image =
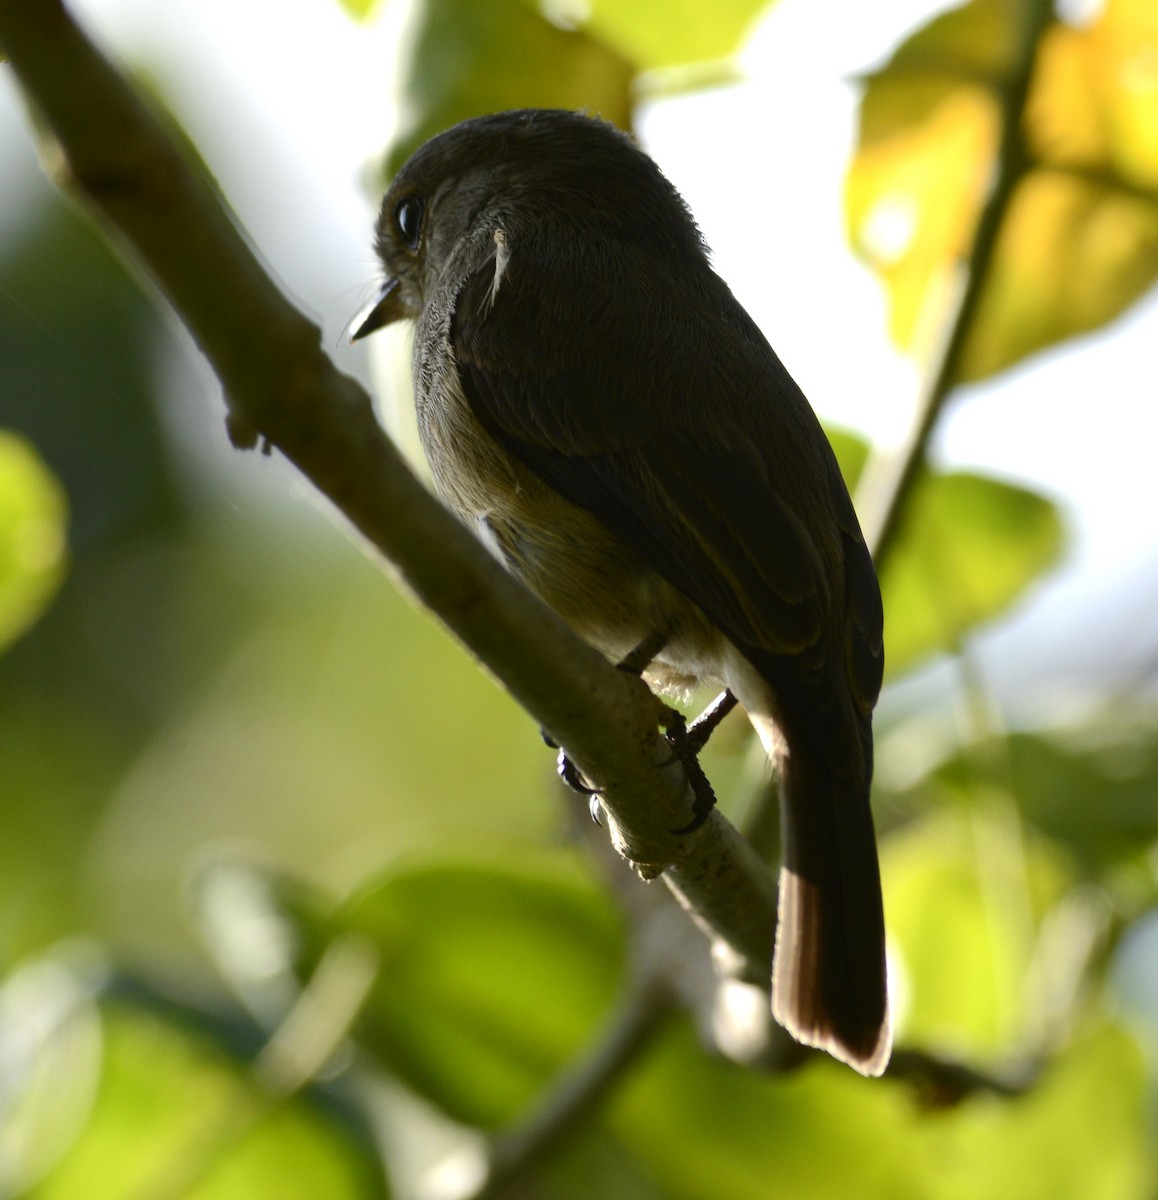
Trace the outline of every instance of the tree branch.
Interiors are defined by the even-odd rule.
[[[656,766],[671,757],[657,730],[656,704],[642,682],[612,668],[501,567],[416,479],[374,419],[370,399],[357,383],[337,371],[321,349],[321,331],[288,302],[258,262],[211,181],[182,155],[154,115],[85,37],[58,0],[0,0],[0,46],[52,139],[45,149],[49,169],[63,185],[81,194],[105,228],[156,283],[213,367],[223,386],[234,443],[251,448],[259,438],[292,461],[396,570],[405,586],[464,642],[532,716],[556,738],[604,798],[616,848],[647,878],[667,869],[670,884],[701,926],[730,949],[738,974],[767,983],[773,943],[775,884],[767,868],[718,812],[692,836],[672,834],[689,820],[691,796],[679,765]]]
[[[1021,24],[1009,74],[998,87],[1001,132],[991,189],[980,214],[955,309],[948,319],[940,350],[928,373],[913,425],[904,444],[895,454],[869,464],[858,490],[857,501],[866,538],[879,572],[894,546],[905,506],[925,460],[928,442],[958,377],[960,365],[991,268],[1002,225],[1014,192],[1031,164],[1024,133],[1023,120],[1040,42],[1053,17],[1053,0],[1028,0],[1015,8]]]

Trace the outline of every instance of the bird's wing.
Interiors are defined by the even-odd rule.
[[[687,295],[666,265],[621,245],[600,251],[607,257],[591,264],[574,247],[546,256],[531,239],[502,237],[498,253],[468,278],[458,294],[452,324],[453,346],[463,389],[476,417],[494,438],[547,485],[610,527],[662,576],[700,607],[746,654],[797,655],[811,647],[826,657],[820,644],[831,605],[844,606],[843,553],[831,471],[857,540],[860,533],[827,445],[803,396],[728,290],[705,271],[696,296]],[[873,613],[863,620],[872,641]]]

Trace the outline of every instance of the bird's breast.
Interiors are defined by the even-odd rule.
[[[687,690],[703,677],[717,678],[724,638],[699,609],[648,566],[639,553],[593,516],[547,486],[485,429],[474,414],[462,388],[448,338],[424,339],[420,328],[416,341],[414,374],[419,433],[438,494],[495,556],[586,640],[617,661],[658,630],[670,640],[650,676],[653,683],[668,690]]]

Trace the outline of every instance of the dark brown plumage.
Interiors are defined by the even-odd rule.
[[[882,615],[875,573],[835,459],[809,405],[756,326],[713,270],[690,212],[652,161],[609,125],[575,113],[529,110],[469,120],[425,144],[403,167],[383,202],[377,245],[388,283],[357,337],[400,317],[416,318],[414,377],[420,432],[440,494],[509,567],[592,643],[617,660],[656,632],[668,639],[645,675],[657,687],[679,690],[704,680],[725,684],[738,697],[780,772],[784,853],[773,986],[774,1014],[794,1035],[873,1075],[883,1070],[890,1052],[881,895],[869,795],[872,766],[871,713],[882,681]]]

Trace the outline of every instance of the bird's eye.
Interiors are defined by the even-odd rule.
[[[397,229],[408,246],[414,249],[417,245],[421,228],[423,212],[423,203],[421,199],[412,196],[405,198],[398,203],[394,212],[394,218]]]

